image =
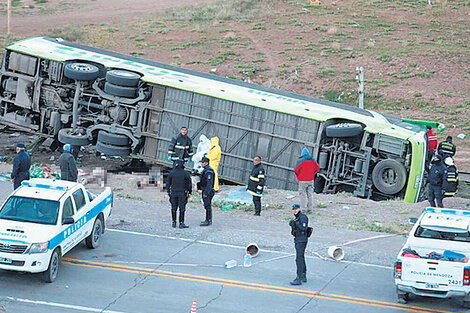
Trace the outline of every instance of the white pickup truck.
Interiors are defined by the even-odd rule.
[[[12,193],[3,204],[0,210],[0,269],[34,273],[43,273],[43,280],[47,282],[53,282],[56,278],[61,257],[84,239],[87,247],[93,249],[99,246],[101,236],[105,229],[106,222],[111,213],[113,199],[112,190],[108,186],[100,195],[95,196],[89,192],[81,184],[61,180],[39,179],[32,179],[28,181],[23,181],[21,186]]]
[[[470,211],[438,208],[427,208],[418,219],[412,229],[406,243],[399,253],[394,268],[395,283],[399,303],[406,303],[410,294],[440,298],[462,298],[464,308],[470,308],[470,264],[468,260],[470,253]]]

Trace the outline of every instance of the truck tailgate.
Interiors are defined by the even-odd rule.
[[[433,284],[441,284],[455,286],[463,286],[463,274],[466,263],[435,260],[429,259],[408,258],[402,258],[402,280],[405,281],[421,282]]]

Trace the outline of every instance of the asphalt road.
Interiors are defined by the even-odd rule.
[[[230,259],[242,262],[244,248],[195,240],[133,233],[112,230],[105,233],[101,247],[96,250],[88,250],[83,243],[73,249],[63,260],[57,281],[51,284],[42,283],[40,275],[0,271],[0,304],[4,306],[8,313],[66,313],[71,312],[146,313],[171,312],[186,313],[190,311],[193,297],[197,299],[197,312],[268,312],[272,313],[321,312],[462,312],[456,301],[443,301],[435,299],[415,298],[407,306],[395,303],[395,294],[391,268],[347,262],[340,263],[311,257],[307,258],[308,277],[309,282],[299,287],[290,286],[288,282],[295,277],[294,256],[274,251],[261,251],[252,267],[246,268],[240,266],[230,269],[223,268],[224,262]]]

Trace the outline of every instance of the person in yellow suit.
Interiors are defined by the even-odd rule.
[[[221,148],[219,144],[219,137],[216,136],[211,138],[211,147],[207,153],[207,157],[208,157],[210,161],[209,166],[213,169],[215,174],[214,181],[214,190],[217,191],[219,190],[218,171],[218,167],[220,162],[221,154]]]

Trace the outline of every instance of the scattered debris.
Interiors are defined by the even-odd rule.
[[[457,136],[457,138],[462,140],[466,138],[466,134],[462,133],[459,133]]]

